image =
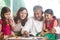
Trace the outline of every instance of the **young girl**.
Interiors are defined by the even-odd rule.
[[[57,31],[53,28],[55,27],[59,26],[58,25],[57,19],[54,17],[52,9],[49,9],[45,10],[44,14],[45,12],[45,18],[43,31],[40,33],[40,36],[48,37],[46,38],[51,40],[52,39],[56,40],[55,39],[56,37],[55,33]]]
[[[13,22],[11,18],[10,19],[10,14],[11,12],[9,8],[7,7],[3,7],[1,11],[1,15],[0,24],[0,32],[2,32],[4,36],[4,37],[8,37],[11,36],[12,32],[11,31],[14,27],[13,26]]]

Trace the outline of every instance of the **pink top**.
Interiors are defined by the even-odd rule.
[[[53,28],[54,23],[55,19],[53,19],[49,25],[46,20],[45,22],[46,28],[50,30]]]
[[[10,35],[11,33],[11,26],[10,25],[5,23],[6,22],[0,19],[0,24],[2,24],[2,30],[0,31],[2,31],[4,35]]]

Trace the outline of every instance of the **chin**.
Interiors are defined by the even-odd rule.
[[[22,18],[23,21],[25,18]]]
[[[10,18],[5,18],[8,19]]]
[[[47,21],[49,21],[48,19]]]
[[[36,19],[39,20],[41,19]]]

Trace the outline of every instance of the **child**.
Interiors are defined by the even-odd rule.
[[[11,31],[14,27],[13,26],[13,22],[10,17],[10,13],[11,13],[10,9],[7,7],[3,7],[1,11],[1,15],[0,24],[0,32],[2,32],[5,38],[5,35],[7,37],[11,36],[12,32]]]
[[[55,39],[56,35],[55,35],[56,30],[54,29],[54,27],[57,27],[58,25],[57,19],[54,17],[52,9],[47,9],[47,10],[46,9],[44,13],[45,13],[45,21],[44,21],[44,28],[43,28],[43,31],[42,31],[39,36],[44,36],[44,37],[47,37],[49,40],[51,36],[52,39]],[[53,35],[52,34],[53,34]],[[48,36],[49,35],[49,36]],[[52,37],[53,36],[53,37]]]

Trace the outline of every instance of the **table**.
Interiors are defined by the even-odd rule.
[[[27,38],[23,37],[11,37],[6,40],[43,40],[43,37],[25,37]]]

